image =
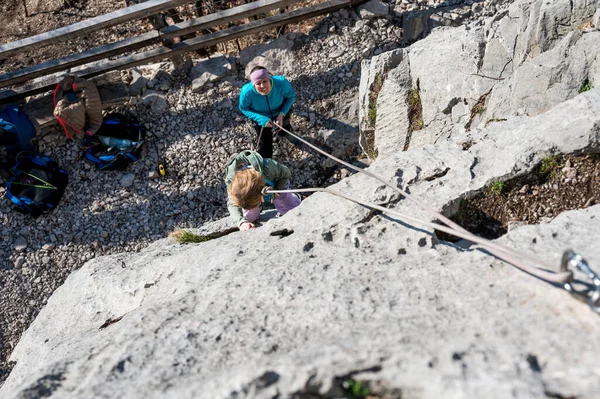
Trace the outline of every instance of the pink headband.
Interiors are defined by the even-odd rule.
[[[260,69],[251,73],[250,78],[251,81],[254,86],[258,81],[265,79],[268,79],[270,76],[268,70],[264,69]]]

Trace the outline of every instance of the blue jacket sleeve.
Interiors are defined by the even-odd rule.
[[[251,102],[252,92],[251,94],[252,86],[248,90],[248,85],[244,85],[240,93],[239,109],[245,116],[259,124],[261,126],[265,126],[270,120],[269,118],[255,112],[251,108],[252,100]]]
[[[282,107],[281,113],[285,115],[289,112],[291,108],[295,101],[296,94],[290,82],[284,76],[283,81],[283,90],[282,95],[286,100]]]

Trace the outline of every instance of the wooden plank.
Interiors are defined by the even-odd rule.
[[[0,75],[0,88],[23,83],[34,78],[47,75],[70,68],[135,50],[155,43],[198,31],[269,11],[276,8],[282,8],[302,0],[260,0],[255,2],[247,4],[166,27],[160,30],[160,34],[155,31],[142,34],[134,37],[54,60],[16,71]]]
[[[146,64],[150,62],[167,58],[173,54],[181,54],[237,38],[298,21],[333,12],[346,7],[352,7],[365,0],[331,0],[327,2],[269,17],[199,37],[191,39],[175,44],[171,50],[163,47],[101,63],[72,73],[83,78],[89,78],[109,71],[129,68],[134,66]],[[0,93],[0,104],[10,102],[36,94],[42,93],[53,88],[62,76],[52,76],[45,80],[23,86],[18,92],[5,91]]]
[[[161,35],[168,37],[184,36],[184,35],[204,29],[220,25],[239,20],[275,9],[285,7],[303,0],[259,0],[253,2],[193,19],[177,24],[172,25],[161,30]]]
[[[157,31],[152,31],[127,39],[107,45],[99,47],[80,53],[42,63],[31,67],[25,68],[12,72],[0,75],[0,88],[20,84],[35,78],[48,75],[58,71],[63,71],[73,67],[86,64],[95,61],[115,56],[136,49],[147,46],[160,41],[159,34]]]
[[[176,6],[192,3],[192,0],[150,0],[144,3],[138,4],[122,9],[100,16],[82,21],[68,26],[20,40],[8,43],[0,46],[0,60],[19,52],[29,51],[49,44],[67,40],[129,21],[151,16],[157,13],[167,10]]]
[[[341,9],[359,4],[365,0],[331,0],[326,2],[258,20],[242,25],[232,27],[221,31],[187,40],[176,44],[170,49],[162,47],[114,60],[82,70],[78,75],[84,77],[90,77],[115,69],[124,69],[167,58],[172,54],[178,54],[192,51],[256,33],[283,25],[293,23],[320,15],[330,13]]]

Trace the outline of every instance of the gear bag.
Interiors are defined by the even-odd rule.
[[[101,126],[94,136],[84,137],[84,145],[89,147],[85,153],[85,157],[96,165],[99,170],[124,170],[132,163],[139,160],[146,135],[146,129],[136,120],[119,113],[111,113],[104,118]]]
[[[13,202],[16,211],[26,214],[30,214],[35,218],[56,208],[63,194],[68,183],[68,176],[67,172],[60,168],[57,163],[46,156],[33,153],[34,152],[22,152],[16,156],[16,164],[10,169],[11,177],[6,180],[6,196]]]
[[[0,114],[0,142],[13,157],[21,151],[34,151],[35,149],[31,141],[36,135],[36,131],[33,125],[27,116],[20,107],[14,104],[8,104],[4,110]]]

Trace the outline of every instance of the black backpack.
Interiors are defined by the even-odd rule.
[[[16,210],[25,214],[31,214],[35,219],[43,213],[53,210],[58,204],[63,194],[68,183],[68,176],[67,172],[60,168],[57,163],[46,156],[37,154],[32,152],[22,152],[16,156],[16,164],[10,170],[12,176],[6,180],[6,196],[11,200],[14,205]]]
[[[119,113],[112,113],[104,117],[101,128],[92,136],[85,136],[83,145],[89,147],[85,152],[85,157],[96,165],[99,170],[124,170],[132,163],[139,160],[146,135],[146,128],[136,120]]]

